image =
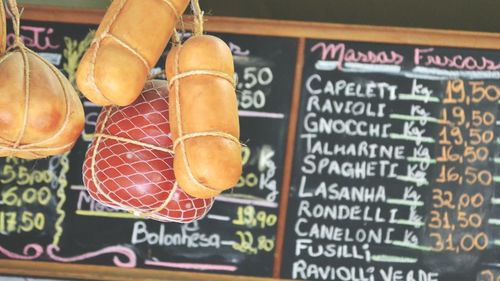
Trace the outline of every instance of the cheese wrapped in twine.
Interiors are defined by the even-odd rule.
[[[143,92],[133,104],[125,107],[110,106],[103,108],[97,122],[96,133],[92,143],[86,155],[83,170],[84,182],[92,197],[107,206],[122,209],[142,217],[161,221],[188,222],[201,218],[211,209],[214,200],[195,198],[185,193],[176,182],[173,170],[173,154],[172,147],[173,143],[170,136],[169,112],[167,85],[166,81],[152,80],[147,82]]]
[[[6,34],[5,29],[5,15],[3,0],[0,0],[0,64],[0,157],[10,156],[28,159],[41,158],[66,152],[72,148],[79,137],[84,125],[84,111],[79,97],[69,82],[58,69],[34,52],[25,47],[20,36],[20,14],[15,0],[8,0],[8,10],[11,14],[15,36],[15,43],[5,51]]]
[[[77,85],[81,92],[90,100],[99,105],[116,105],[123,106],[131,104],[139,95],[148,77],[151,68],[155,66],[169,41],[174,29],[175,25],[186,9],[189,0],[114,0],[108,9],[96,33],[95,39],[81,60],[77,73]]]
[[[170,104],[170,117],[175,154],[174,161],[174,170],[177,180],[186,193],[199,198],[210,198],[236,185],[241,175],[242,169],[241,149],[237,101],[233,79],[234,71],[234,64],[230,49],[222,40],[213,36],[203,35],[203,15],[197,1],[193,0],[192,5],[195,17],[194,35],[181,44],[179,36],[175,36],[174,46],[167,57],[166,66],[166,75],[169,82]]]

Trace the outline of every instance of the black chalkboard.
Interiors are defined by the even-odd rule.
[[[500,162],[498,109],[500,96],[500,52],[491,50],[338,41],[247,35],[223,33],[218,35],[228,43],[234,55],[243,147],[244,171],[239,185],[219,197],[209,215],[199,222],[183,225],[154,222],[107,208],[91,200],[82,183],[81,169],[86,150],[92,138],[100,108],[85,100],[86,126],[81,138],[70,154],[34,161],[0,159],[0,258],[130,268],[140,268],[311,280],[394,281],[495,281],[500,278],[499,234],[500,222],[497,186]],[[26,21],[22,30],[26,44],[58,66],[73,81],[79,58],[92,39],[94,25]],[[288,127],[296,127],[295,147],[291,146]],[[168,47],[152,74],[161,73]],[[302,73],[299,81],[293,77]]]
[[[498,200],[495,196],[498,180],[498,109],[500,98],[500,53],[496,51],[334,41],[306,40],[301,96],[282,267],[282,277],[307,280],[448,281],[497,280],[499,265],[498,245],[499,217]]]
[[[2,202],[0,209],[0,255],[7,258],[123,267],[197,271],[268,277],[272,276],[278,217],[278,205],[283,174],[284,150],[287,132],[297,46],[297,39],[225,34],[216,34],[226,41],[233,51],[237,76],[237,90],[240,109],[241,139],[244,144],[243,154],[245,162],[243,176],[238,186],[219,197],[208,216],[201,221],[185,225],[144,220],[127,213],[113,211],[92,200],[82,184],[82,166],[86,150],[92,138],[100,108],[83,99],[86,115],[86,126],[82,136],[70,154],[34,161],[23,161],[16,159],[1,159],[0,172]],[[91,41],[95,25],[70,24],[25,21],[21,29],[27,46],[34,49],[61,69],[74,83],[74,75],[80,56]],[[154,73],[161,72],[168,49],[166,50]],[[35,183],[25,183],[25,172]]]

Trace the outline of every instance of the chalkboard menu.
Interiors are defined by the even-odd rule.
[[[231,47],[235,60],[237,88],[243,147],[244,173],[236,187],[220,196],[209,214],[201,221],[189,224],[160,223],[108,208],[92,200],[82,184],[81,171],[85,153],[91,141],[100,108],[83,99],[86,115],[86,126],[81,138],[71,153],[42,160],[28,161],[10,158],[0,160],[1,201],[0,208],[0,253],[6,258],[106,265],[121,267],[162,268],[175,270],[203,271],[256,276],[272,276],[278,217],[278,205],[283,174],[284,149],[287,133],[295,61],[297,42],[292,39],[223,34],[217,34]],[[95,25],[62,24],[37,22],[25,22],[21,29],[25,43],[61,69],[74,83],[74,75],[79,59],[91,42]],[[167,52],[152,73],[161,72]]]
[[[283,258],[282,277],[307,280],[420,281],[487,281],[500,279],[498,247],[500,209],[495,190],[498,180],[498,153],[499,135],[497,115],[500,99],[500,53],[492,51],[385,44],[306,40],[301,95]]]
[[[279,279],[363,281],[500,281],[500,196],[496,190],[499,181],[500,145],[498,110],[500,99],[500,54],[499,50],[436,47],[431,41],[420,44],[364,43],[359,41],[379,40],[367,32],[358,41],[306,39],[303,31],[294,37],[283,37],[279,32],[293,33],[290,28],[299,25],[279,23],[274,36],[249,29],[249,22],[232,20],[234,33],[212,33],[224,39],[234,54],[236,90],[238,97],[244,169],[238,185],[218,197],[210,213],[202,220],[188,224],[160,223],[106,207],[91,199],[83,185],[81,172],[85,153],[92,139],[100,108],[82,98],[86,115],[86,127],[72,152],[35,161],[8,158],[0,159],[0,272],[8,272],[4,261],[19,260],[25,264],[72,264],[84,271],[96,264],[141,278],[145,272],[188,272],[190,280],[230,280],[234,274],[245,280],[261,280],[261,276]],[[79,60],[92,40],[97,25],[25,21],[22,30],[24,42],[64,72],[73,83]],[[168,47],[152,74],[161,78]],[[404,40],[388,36],[387,42],[408,42]],[[319,37],[323,30],[323,25],[313,32]],[[217,31],[228,31],[223,23]],[[207,277],[199,272],[218,273]],[[123,280],[110,274],[107,279]],[[422,38],[422,30],[415,33]]]

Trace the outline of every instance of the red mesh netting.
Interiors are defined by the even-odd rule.
[[[118,107],[112,106],[103,108],[97,122],[95,137],[87,152],[83,168],[84,183],[93,198],[106,205],[136,213],[146,217],[162,221],[189,222],[203,217],[209,210],[213,203],[213,199],[201,199],[192,197],[187,194],[176,184],[173,168],[173,155],[171,149],[173,143],[170,137],[170,128],[168,118],[168,96],[167,85],[165,81],[154,80],[147,83],[140,97],[131,105],[124,107]]]

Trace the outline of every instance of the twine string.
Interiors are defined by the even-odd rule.
[[[8,1],[6,4],[7,9],[6,10],[10,17],[11,17],[15,39],[14,43],[9,47],[7,51],[19,47],[23,47],[24,43],[20,35],[20,28],[21,24],[20,23],[21,15],[22,11],[20,14],[16,0],[6,0]]]
[[[8,8],[7,10],[11,16],[12,21],[13,25],[13,30],[15,34],[15,35],[18,39],[20,36],[20,15],[16,0],[8,0]]]
[[[101,133],[96,133],[94,136],[98,138],[108,139],[113,140],[120,142],[132,144],[139,146],[140,146],[154,150],[156,150],[172,154],[174,153],[173,150],[166,148],[161,147],[138,141],[127,138],[110,135]]]
[[[181,42],[181,37],[177,29],[174,27],[173,31],[172,42],[174,47],[178,46]]]
[[[235,88],[235,84],[234,77],[224,72],[211,70],[190,70],[192,71],[187,71],[182,73],[178,73],[171,78],[169,82],[169,88],[173,86],[173,85],[177,80],[192,76],[199,75],[208,75],[218,77],[223,79],[227,81]]]
[[[148,71],[152,68],[149,64],[149,63],[145,57],[135,49],[133,48],[128,44],[114,35],[110,33],[107,33],[100,36],[104,38],[107,37],[113,40],[118,44],[137,57]],[[102,38],[101,41],[103,40]]]
[[[197,138],[202,137],[218,137],[226,139],[234,142],[239,144],[240,143],[238,139],[232,135],[227,133],[221,132],[201,132],[197,133],[192,133],[186,134],[177,138],[174,143],[173,147],[175,152],[176,147],[182,142],[184,142],[189,139]]]
[[[193,12],[194,18],[194,35],[197,36],[202,35],[204,31],[204,20],[203,18],[204,14],[200,7],[199,2],[199,0],[191,0],[191,8]]]

